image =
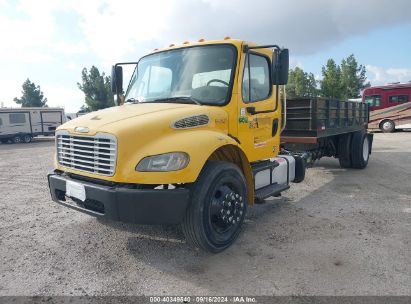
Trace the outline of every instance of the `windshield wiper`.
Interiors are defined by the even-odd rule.
[[[181,96],[179,97],[175,97],[161,98],[148,101],[146,102],[157,102],[174,101],[188,101],[194,103],[198,105],[202,105],[199,101],[191,97],[185,96]]]
[[[126,100],[125,103],[139,103],[140,101],[134,98],[130,98]]]

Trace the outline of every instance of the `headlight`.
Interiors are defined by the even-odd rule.
[[[169,153],[158,155],[146,157],[139,162],[135,169],[136,171],[145,172],[160,172],[175,171],[180,170],[184,168],[188,165],[189,161],[189,155],[183,152],[172,152],[174,153]]]

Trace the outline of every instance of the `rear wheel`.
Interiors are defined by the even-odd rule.
[[[30,143],[32,140],[32,136],[28,134],[27,134],[23,136],[22,139],[24,143]]]
[[[352,166],[351,151],[351,140],[352,136],[351,133],[347,133],[349,134],[344,134],[339,136],[338,139],[338,155],[339,163],[341,168],[351,168]]]
[[[198,179],[192,186],[191,193],[191,201],[182,224],[182,228],[187,240],[194,245],[212,253],[218,253],[229,247],[233,243],[240,233],[242,224],[244,220],[247,208],[247,194],[245,178],[239,168],[233,164],[220,161],[214,161],[212,162],[207,162]]]
[[[12,138],[12,142],[18,144],[16,143],[21,143],[22,141],[21,137],[19,136],[15,136]]]
[[[394,132],[395,128],[395,123],[393,121],[389,120],[385,120],[380,123],[380,130],[385,133],[390,133]]]
[[[369,138],[367,133],[363,131],[359,131],[354,133],[353,132],[352,147],[352,167],[358,169],[363,169],[367,166],[369,158],[370,147],[370,143]]]

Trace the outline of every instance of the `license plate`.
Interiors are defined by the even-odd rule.
[[[86,195],[85,188],[83,184],[71,181],[66,181],[66,196],[72,197],[80,200],[84,202],[86,199]]]

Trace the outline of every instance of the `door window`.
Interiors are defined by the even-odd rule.
[[[244,102],[254,102],[266,99],[270,96],[271,92],[270,70],[270,66],[268,58],[264,56],[255,54],[249,54],[246,59],[242,87],[242,94]],[[248,56],[250,61],[248,65]]]

